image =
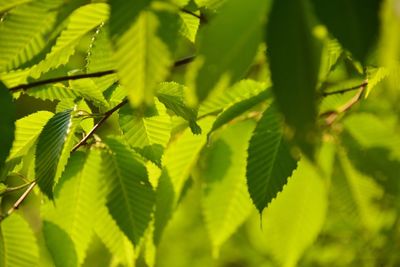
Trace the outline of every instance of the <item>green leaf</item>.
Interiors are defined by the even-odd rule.
[[[16,68],[27,62],[37,55],[45,46],[48,40],[49,31],[54,27],[57,16],[57,11],[54,9],[59,5],[58,1],[46,1],[44,4],[43,1],[33,1],[29,4],[19,6],[12,10],[5,16],[0,25],[0,72]]]
[[[247,145],[255,125],[255,123],[250,121],[245,121],[229,126],[218,133],[219,135],[210,145],[206,154],[205,166],[201,173],[204,180],[204,186],[202,198],[203,213],[205,218],[205,222],[212,245],[214,255],[218,255],[220,246],[229,238],[246,219],[252,210],[252,205],[246,184],[246,171]]]
[[[50,202],[47,203],[48,207],[43,216],[48,220],[55,223],[68,233],[75,246],[79,264],[83,262],[93,234],[93,225],[97,218],[97,212],[100,206],[99,191],[99,183],[102,172],[102,163],[100,151],[96,149],[92,149],[88,155],[80,151],[75,152],[69,160],[65,170],[55,191],[55,206]]]
[[[104,179],[107,185],[105,186],[110,189],[107,198],[107,207],[111,215],[119,227],[134,245],[138,244],[140,239],[143,235],[150,221],[155,199],[154,192],[148,180],[147,172],[145,167],[132,150],[131,150],[118,139],[108,138],[104,140],[111,152],[104,154]]]
[[[157,17],[149,11],[142,11],[136,20],[131,17],[127,17],[126,5],[140,5],[147,0],[137,4],[123,4],[119,7],[115,6],[120,17],[117,21],[122,28],[127,28],[121,24],[129,25],[129,28],[124,31],[113,27],[113,10],[111,16],[111,23],[110,32],[115,50],[114,56],[121,84],[127,89],[130,102],[135,106],[145,103],[150,104],[153,102],[154,91],[157,83],[162,81],[167,77],[172,61],[168,48],[157,35],[157,31],[159,24]],[[125,6],[124,12],[119,10]]]
[[[303,0],[282,0],[274,2],[270,15],[267,31],[267,53],[269,57],[273,89],[278,107],[283,113],[287,123],[291,126],[294,133],[294,137],[298,144],[309,157],[313,157],[314,149],[314,143],[316,142],[315,123],[317,114],[316,103],[317,96],[316,89],[319,73],[320,46],[318,42],[311,32],[311,23],[308,2]]]
[[[74,267],[78,266],[78,261],[75,249],[73,242],[68,234],[61,228],[57,225],[53,223],[48,221],[43,221],[43,232],[46,244],[46,246],[50,253],[54,262],[55,266],[64,267]]]
[[[270,90],[265,90],[267,91],[263,91],[257,95],[241,101],[236,103],[229,107],[220,114],[219,115],[213,125],[211,130],[209,134],[213,132],[232,120],[242,114],[271,97]]]
[[[197,118],[197,111],[194,109],[187,106],[185,102],[185,90],[188,89],[184,86],[174,82],[163,82],[158,85],[157,90],[157,97],[161,103],[165,104],[165,107],[173,112],[177,115],[188,121],[191,129],[194,134],[201,134],[201,129],[196,122]]]
[[[119,112],[119,122],[125,138],[130,146],[134,148],[143,148],[157,144],[165,147],[170,138],[171,126],[171,120],[164,107],[159,103],[156,104],[156,113],[149,116],[141,115],[139,111],[127,106],[122,107]]]
[[[34,144],[41,131],[44,126],[48,121],[54,114],[50,112],[46,111],[40,111],[20,119],[16,121],[16,127],[15,138],[8,160],[13,159],[25,155],[28,151]]]
[[[155,220],[154,241],[157,245],[160,240],[162,233],[170,218],[182,194],[184,186],[188,179],[193,168],[197,162],[200,152],[208,140],[205,133],[209,130],[214,119],[212,118],[206,118],[199,122],[200,126],[204,131],[203,134],[195,135],[188,129],[183,132],[179,138],[170,143],[164,154],[162,161],[163,169],[159,181],[156,193],[156,199]]]
[[[1,135],[0,142],[0,170],[2,169],[5,161],[9,155],[14,139],[15,135],[15,131],[16,109],[15,105],[13,102],[12,96],[6,86],[0,81],[0,105],[2,109],[2,113],[0,117],[0,137]]]
[[[27,267],[38,266],[39,256],[39,251],[35,236],[32,230],[26,221],[18,214],[14,214],[3,221],[0,226],[0,266],[5,267]]]
[[[74,124],[72,120],[72,110],[67,110],[56,114],[47,122],[39,136],[36,148],[36,157],[35,168],[36,178],[41,191],[47,195],[51,199],[53,199],[53,189],[55,181],[61,176],[62,171],[63,171],[68,159],[70,151],[69,151],[71,142],[73,135]]]
[[[55,44],[47,55],[45,59],[31,69],[30,74],[33,78],[39,78],[42,74],[67,63],[70,57],[75,51],[75,47],[81,39],[84,36],[103,22],[108,18],[108,6],[104,3],[93,3],[81,7],[74,11],[69,18],[68,24],[65,30],[62,31]]]
[[[179,15],[181,20],[180,21],[180,33],[193,43],[195,43],[198,29],[200,24],[200,19],[192,15],[186,13],[180,12]]]
[[[293,174],[288,183],[280,194],[271,203],[265,211],[262,221],[262,229],[259,229],[259,221],[250,227],[254,228],[252,238],[256,239],[261,241],[260,247],[274,257],[278,261],[277,266],[295,267],[306,249],[312,245],[320,232],[325,219],[327,208],[327,191],[325,182],[319,175],[313,165],[305,160],[302,160],[299,164],[298,168]]]
[[[133,260],[135,256],[134,252],[134,248],[129,240],[119,228],[115,221],[111,216],[106,206],[101,206],[97,214],[98,216],[95,225],[95,229],[94,229],[96,233],[104,244],[113,255],[112,263],[114,264],[111,266],[117,266],[121,265],[123,266],[134,267],[134,262]]]
[[[95,34],[92,38],[86,59],[86,73],[92,73],[99,72],[107,70],[115,70],[115,63],[113,59],[111,41],[109,38],[109,29],[108,24],[104,24],[99,26]],[[117,81],[117,74],[112,74],[106,76],[93,79],[97,86],[101,91],[104,91]]]
[[[293,171],[297,166],[297,161],[292,155],[286,142],[283,137],[282,121],[273,105],[264,112],[264,113],[257,125],[251,138],[248,150],[247,171],[246,175],[249,192],[252,199],[260,214],[283,188]]]
[[[102,108],[107,108],[108,104],[100,89],[94,81],[95,80],[89,79],[82,79],[78,80],[74,80],[69,82],[71,89],[87,100],[92,102],[95,106]]]
[[[81,95],[77,92],[66,86],[60,83],[54,83],[56,84],[51,84],[30,89],[25,92],[28,95],[44,100],[52,100],[50,101],[58,100],[62,100],[68,98],[72,98],[72,99],[77,97]]]
[[[219,14],[204,28],[199,43],[199,55],[196,61],[193,65],[193,71],[200,66],[195,81],[196,94],[199,102],[202,102],[216,86],[226,86],[241,79],[249,68],[256,54],[258,47],[262,40],[262,23],[267,9],[268,1],[258,0],[247,2],[239,0],[229,0],[221,9]]]
[[[0,13],[4,12],[11,9],[23,4],[31,2],[33,0],[10,0],[12,1],[6,0],[1,0],[0,3]]]
[[[348,49],[357,59],[365,63],[368,53],[378,37],[379,33],[379,15],[380,5],[382,1],[378,0],[340,0],[334,1],[312,0],[315,12],[318,17],[328,28],[330,32],[340,41],[344,48]]]

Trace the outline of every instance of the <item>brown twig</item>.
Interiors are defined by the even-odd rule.
[[[201,23],[208,23],[208,20],[201,12],[200,15],[197,14],[189,10],[183,8],[179,10],[182,12],[190,15],[191,15],[199,19]]]

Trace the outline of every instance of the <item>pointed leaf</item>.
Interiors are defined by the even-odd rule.
[[[15,139],[8,159],[13,159],[25,155],[28,151],[34,144],[41,131],[44,126],[48,121],[54,114],[50,112],[46,111],[40,111],[20,119],[16,121],[16,128]]]
[[[55,114],[46,124],[39,136],[36,151],[36,160],[35,171],[38,184],[43,193],[45,193],[51,200],[53,197],[53,189],[55,180],[59,178],[67,162],[66,161],[69,155],[69,151],[65,151],[73,135],[72,110],[66,110],[66,111]],[[64,153],[68,155],[66,159]]]
[[[107,187],[110,189],[107,197],[107,207],[111,215],[119,227],[134,245],[137,245],[140,239],[143,235],[150,221],[155,199],[153,190],[148,180],[147,171],[143,164],[134,153],[123,143],[117,139],[112,138],[108,138],[104,141],[111,151],[104,154],[104,179],[107,180]]]
[[[12,96],[6,86],[0,81],[0,105],[2,109],[2,113],[0,117],[0,137],[1,135],[0,142],[0,171],[3,167],[4,163],[8,156],[12,147],[13,142],[15,135],[15,127],[16,113],[16,109]]]
[[[56,40],[56,44],[52,47],[51,51],[47,54],[45,59],[31,69],[30,74],[33,78],[39,78],[41,74],[67,63],[70,57],[75,51],[75,47],[84,35],[88,33],[102,23],[108,18],[108,5],[101,3],[93,3],[81,7],[74,11],[71,15],[67,26]]]
[[[130,13],[120,9],[130,5],[145,5],[145,1],[141,0],[136,4],[123,4],[119,7],[112,5],[111,23],[110,32],[115,50],[114,59],[115,59],[119,77],[122,85],[127,89],[130,102],[135,106],[144,103],[151,104],[153,101],[154,92],[156,84],[164,80],[167,76],[169,72],[169,68],[172,64],[172,60],[168,48],[157,35],[157,31],[159,23],[157,17],[149,11],[142,11],[136,20],[131,17],[126,16]],[[113,8],[117,9],[115,12],[121,16],[115,23],[126,30],[117,29],[113,25]],[[136,14],[138,10],[133,11]],[[128,30],[125,26],[129,26]]]
[[[304,0],[281,0],[274,2],[269,19],[267,31],[267,43],[269,60],[273,85],[273,89],[276,99],[277,105],[284,115],[287,123],[291,126],[298,144],[308,156],[313,157],[315,139],[315,122],[317,113],[316,104],[316,89],[319,73],[319,67],[320,47],[319,43],[312,34],[308,2]]]
[[[185,86],[179,84],[174,82],[162,82],[157,88],[157,97],[161,103],[165,104],[165,107],[175,113],[176,115],[181,117],[188,121],[191,129],[194,134],[198,134],[201,133],[201,128],[196,124],[197,116],[197,111],[194,109],[187,106],[185,102],[185,90],[186,90]]]
[[[287,143],[283,138],[282,120],[280,118],[273,105],[264,112],[264,113],[257,125],[251,138],[248,150],[247,175],[246,173],[248,187],[250,195],[260,214],[271,201],[281,191],[297,165],[296,159],[292,156]]]
[[[36,239],[32,230],[26,221],[18,214],[14,214],[3,221],[0,226],[0,266],[5,267],[25,267],[38,266],[39,256],[39,251]]]

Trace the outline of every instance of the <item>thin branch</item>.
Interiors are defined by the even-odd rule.
[[[12,193],[12,192],[20,190],[30,185],[33,182],[29,182],[18,186],[12,187],[10,187],[6,188],[4,192],[0,193],[0,197],[1,196],[5,194]]]
[[[357,88],[358,90],[357,94],[353,96],[350,100],[340,107],[339,107],[337,111],[332,111],[321,114],[321,116],[325,116],[326,118],[325,119],[326,125],[330,126],[336,120],[340,113],[342,113],[346,112],[350,109],[360,100],[362,95],[368,84],[368,80],[366,80],[362,85]],[[354,89],[353,89],[351,90],[356,90]],[[348,90],[346,91],[351,91],[349,90]]]
[[[196,56],[189,56],[191,57],[187,57],[177,61],[174,63],[173,67],[177,67],[188,64],[194,61],[195,57]]]
[[[191,15],[199,19],[201,23],[208,23],[208,20],[201,12],[200,15],[197,14],[189,10],[183,8],[179,10],[182,12],[190,15]]]
[[[104,113],[104,115],[94,127],[89,131],[87,135],[83,138],[72,148],[71,153],[75,152],[78,148],[85,144],[86,144],[87,141],[95,132],[112,114],[123,106],[128,103],[128,100],[126,99],[111,109]]]
[[[0,216],[0,222],[2,221],[9,216],[16,210],[18,209],[21,204],[26,198],[33,189],[36,184],[36,182],[32,182],[25,192],[23,193],[10,209],[5,214],[1,215]]]
[[[48,84],[73,80],[76,80],[88,78],[97,78],[113,74],[117,73],[116,72],[116,70],[106,70],[104,71],[85,74],[82,74],[52,78],[33,82],[31,83],[25,84],[21,84],[10,88],[9,91],[14,92],[20,91],[21,90],[25,91],[32,88]],[[195,56],[189,56],[191,57],[184,58],[175,62],[174,63],[173,67],[177,67],[191,63],[195,58]]]
[[[101,77],[115,73],[115,70],[108,70],[104,71],[86,74],[82,74],[52,78],[44,80],[37,81],[27,84],[21,84],[16,86],[9,89],[12,93],[13,92],[21,90],[26,90],[43,85],[49,84],[66,81],[72,80],[76,80],[88,78],[96,78]]]
[[[348,88],[335,91],[327,92],[323,92],[322,95],[324,97],[337,94],[343,94],[347,92],[353,91],[358,89],[366,87],[368,85],[368,81],[364,81],[363,83],[353,87]]]
[[[128,100],[123,100],[123,101],[111,109],[105,112],[103,116],[100,120],[91,130],[88,134],[75,145],[71,151],[71,153],[75,152],[78,148],[86,143],[86,142],[95,132],[112,114],[123,106],[128,103]],[[25,200],[36,184],[35,180],[34,182],[31,183],[27,189],[14,204],[4,215],[0,215],[0,222],[10,215],[16,210],[17,210],[23,201]],[[24,185],[19,188],[13,188],[12,191],[20,189],[28,185]]]

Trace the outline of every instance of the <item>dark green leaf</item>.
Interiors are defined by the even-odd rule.
[[[56,114],[47,122],[39,136],[36,151],[36,162],[35,169],[37,181],[40,188],[50,199],[53,199],[53,189],[55,182],[55,180],[59,178],[67,162],[65,158],[62,154],[66,147],[66,145],[73,134],[72,127],[73,129],[72,116],[72,110],[67,110]],[[69,150],[63,153],[68,153],[69,157]]]
[[[273,105],[264,112],[264,113],[257,125],[251,138],[248,150],[247,175],[247,182],[250,195],[260,214],[271,201],[282,189],[291,175],[293,171],[297,166],[297,161],[292,155],[286,142],[283,138],[282,122]]]
[[[16,108],[11,95],[9,91],[5,85],[0,81],[0,106],[1,108],[0,123],[0,170],[1,170],[10,152],[14,138],[15,132]]]
[[[278,107],[283,113],[287,123],[291,126],[298,144],[308,156],[312,156],[314,152],[315,134],[315,122],[317,113],[316,104],[316,88],[319,72],[320,45],[312,34],[308,2],[304,0],[280,0],[274,2],[271,12],[267,31],[267,43],[271,72],[271,77],[273,84],[273,89]]]
[[[374,45],[379,33],[379,15],[381,0],[338,0],[332,1],[316,0],[312,0],[314,5],[316,14],[319,18],[328,28],[331,33],[340,41],[344,48],[348,49],[358,60],[365,62],[368,53],[373,45]]]

